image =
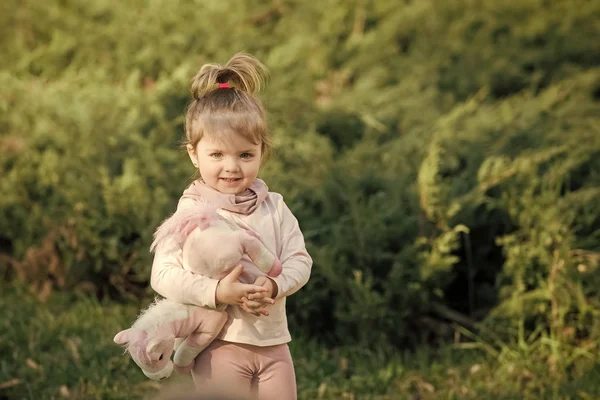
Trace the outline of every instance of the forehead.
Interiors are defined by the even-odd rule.
[[[198,143],[198,147],[201,149],[216,149],[226,151],[247,151],[245,150],[260,148],[260,144],[254,143],[242,135],[231,132],[229,133],[222,133],[217,135],[213,134],[204,134]]]

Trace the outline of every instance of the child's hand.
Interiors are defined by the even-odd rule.
[[[260,276],[255,280],[254,285],[260,285],[268,290],[265,292],[259,292],[253,293],[242,299],[243,303],[242,308],[247,311],[257,316],[264,315],[268,317],[269,313],[266,309],[267,306],[275,303],[274,297],[276,296],[276,285],[271,279],[265,276]]]
[[[268,289],[260,285],[254,284],[244,284],[237,281],[238,278],[243,270],[242,266],[238,265],[226,276],[219,281],[216,291],[216,302],[222,304],[239,305],[243,307],[243,299],[248,299],[248,297],[259,293],[265,293]]]

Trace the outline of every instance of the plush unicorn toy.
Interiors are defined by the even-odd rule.
[[[226,311],[209,309],[197,306],[181,304],[166,299],[157,300],[148,308],[141,313],[131,328],[120,332],[114,338],[115,343],[123,345],[147,377],[154,380],[161,380],[170,376],[175,366],[182,372],[189,371],[193,367],[196,356],[210,344],[218,334],[227,320]],[[151,251],[155,251],[158,247],[169,249],[175,246],[182,248],[183,267],[196,273],[216,279],[220,279],[227,275],[240,261],[245,253],[262,272],[273,277],[280,275],[282,268],[281,262],[260,241],[257,235],[250,231],[240,229],[223,218],[210,205],[201,203],[193,207],[177,211],[158,228],[154,236]],[[177,346],[176,339],[185,339]],[[172,362],[170,357],[176,347]]]

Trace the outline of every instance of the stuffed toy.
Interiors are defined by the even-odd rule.
[[[118,333],[114,338],[115,343],[122,345],[148,378],[155,380],[161,380],[170,376],[175,366],[181,372],[189,371],[193,367],[196,356],[210,344],[219,333],[227,320],[225,309],[215,310],[197,306],[181,304],[165,299],[158,299],[138,316],[132,327]],[[155,233],[151,251],[161,248],[168,250],[177,247],[182,249],[183,267],[195,273],[216,279],[221,279],[240,263],[243,256],[247,254],[258,269],[272,277],[278,276],[282,270],[281,262],[260,241],[258,236],[252,231],[240,229],[220,216],[215,209],[207,204],[201,203],[195,206],[178,211],[162,223]],[[171,362],[171,355],[175,349],[175,353]]]

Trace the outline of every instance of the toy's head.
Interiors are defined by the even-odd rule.
[[[114,337],[114,342],[118,344],[124,345],[134,361],[142,370],[147,377],[153,380],[161,380],[169,377],[173,370],[173,364],[171,360],[171,356],[174,346],[174,338],[170,337],[161,337],[159,336],[151,338],[145,331],[134,328],[131,328],[120,332]]]
[[[241,229],[235,224],[220,216],[214,206],[208,203],[198,203],[193,207],[189,207],[179,210],[163,222],[156,231],[151,248],[152,253],[159,248],[163,248],[167,250],[177,248],[183,250],[183,268],[214,279],[220,279],[227,275],[247,255],[257,268],[262,272],[272,277],[278,276],[282,271],[282,265],[279,259],[263,245],[257,233],[251,230]]]
[[[159,247],[163,246],[174,245],[182,247],[189,234],[196,228],[203,230],[207,229],[222,219],[217,212],[215,207],[207,203],[201,203],[193,207],[177,211],[163,222],[157,229],[154,234],[154,239],[150,248],[151,252],[155,252]]]

